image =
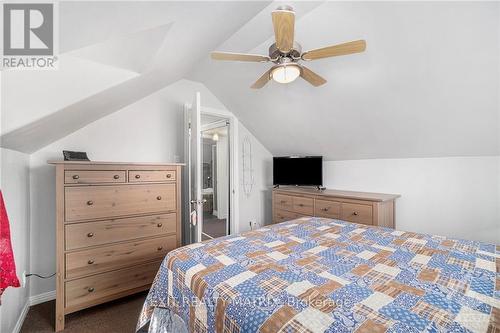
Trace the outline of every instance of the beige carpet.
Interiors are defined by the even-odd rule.
[[[83,310],[66,316],[66,323],[64,333],[110,333],[114,332],[119,333],[130,333],[134,332],[138,317],[147,293],[145,292],[118,300]],[[21,333],[29,333],[33,332],[42,333],[54,333],[55,301],[51,301],[31,307],[28,313],[21,330]]]

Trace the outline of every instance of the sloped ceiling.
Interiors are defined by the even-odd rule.
[[[3,71],[2,76],[2,127],[1,146],[29,153],[33,152],[105,116],[137,101],[182,78],[199,81],[209,88],[273,154],[319,154],[330,160],[380,158],[498,155],[500,124],[500,4],[496,2],[286,2],[296,9],[296,38],[305,50],[362,38],[367,40],[368,46],[365,53],[310,62],[306,65],[327,79],[327,85],[315,88],[300,79],[288,86],[271,82],[260,91],[248,88],[268,68],[269,64],[216,62],[209,59],[209,51],[216,50],[267,54],[267,48],[274,41],[270,13],[280,2],[155,2],[136,1],[132,2],[61,2],[60,7],[60,67],[58,71]]]
[[[154,58],[165,39],[167,33],[174,23],[169,23],[156,27],[140,31],[120,38],[112,39],[67,53],[74,56],[88,59],[111,66],[123,68],[137,73],[141,73],[146,70],[148,66],[152,66]]]
[[[214,48],[225,40],[266,6],[268,2],[148,2],[144,1],[126,2],[61,2],[59,6],[59,30],[60,56],[59,69],[55,71],[31,71],[27,72],[7,70],[2,73],[2,134],[0,141],[2,147],[31,153],[103,117],[139,100],[180,79]]]
[[[251,63],[217,62],[207,59],[190,73],[190,78],[203,82],[245,125],[274,155],[303,154],[324,155],[327,160],[454,156],[500,155],[499,141],[500,59],[500,11],[498,2],[325,2],[302,14],[296,22],[296,40],[300,42],[305,50],[362,38],[367,40],[367,49],[365,53],[308,62],[307,66],[327,79],[329,83],[316,89],[301,79],[287,85],[271,82],[261,90],[253,90],[248,87],[269,68],[269,64]],[[217,50],[267,54],[267,47],[273,42],[270,12],[262,11],[224,43]],[[246,31],[261,30],[263,24],[267,33],[259,35],[259,39],[246,38]]]

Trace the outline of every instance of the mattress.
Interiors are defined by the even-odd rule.
[[[301,218],[233,236],[229,236],[179,248],[169,253],[164,260],[149,292],[139,319],[138,329],[147,324],[155,310],[163,308],[170,315],[179,318],[188,332],[261,332],[265,333],[288,332],[494,332],[500,330],[500,247],[491,244],[361,225],[338,220],[319,218]]]

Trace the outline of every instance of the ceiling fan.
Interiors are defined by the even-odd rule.
[[[260,89],[271,79],[280,83],[290,83],[300,76],[314,86],[319,86],[327,82],[326,80],[298,62],[303,61],[307,61],[330,57],[351,54],[365,51],[366,43],[364,39],[307,51],[303,53],[300,44],[294,41],[294,32],[295,14],[292,7],[288,6],[281,6],[272,12],[272,18],[275,35],[275,42],[269,48],[269,56],[249,54],[224,52],[212,52],[211,57],[215,60],[245,61],[252,62],[272,62],[275,64],[257,80],[250,88]]]

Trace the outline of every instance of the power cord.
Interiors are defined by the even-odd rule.
[[[27,277],[34,276],[44,279],[50,278],[56,275],[56,273],[54,273],[48,276],[43,276],[35,273],[32,273],[24,275]]]

